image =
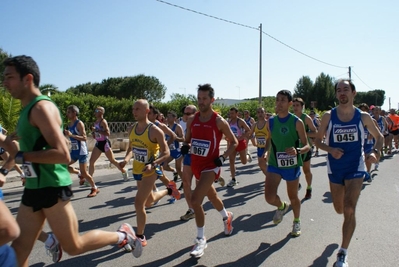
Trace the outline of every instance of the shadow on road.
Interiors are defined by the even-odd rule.
[[[323,267],[328,266],[328,259],[338,247],[338,244],[331,244],[327,246],[323,252],[318,258],[314,260],[313,264],[308,267]]]

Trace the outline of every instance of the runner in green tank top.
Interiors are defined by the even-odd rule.
[[[71,255],[77,255],[109,245],[116,244],[132,252],[135,257],[140,257],[142,250],[141,243],[137,238],[131,226],[124,222],[116,232],[109,232],[98,230],[89,231],[81,237],[78,232],[78,221],[70,200],[73,194],[70,186],[71,182],[66,166],[70,161],[70,153],[64,136],[62,132],[62,120],[58,109],[55,104],[46,97],[42,96],[39,88],[40,72],[36,62],[30,57],[24,55],[5,59],[3,63],[5,67],[3,84],[13,98],[20,99],[23,107],[18,125],[18,136],[10,136],[19,139],[20,151],[10,151],[10,160],[3,165],[7,166],[14,159],[17,164],[23,164],[26,174],[26,185],[16,219],[20,227],[22,234],[12,242],[12,246],[15,250],[19,266],[28,266],[28,257],[41,230],[46,219],[55,236],[56,236],[64,251]],[[0,173],[0,180],[4,179],[5,173]]]
[[[302,166],[302,156],[299,154],[304,154],[308,152],[310,148],[308,144],[304,124],[298,117],[288,112],[289,108],[292,104],[292,96],[290,91],[286,90],[282,90],[277,93],[276,100],[276,111],[277,115],[269,119],[267,124],[270,134],[271,149],[268,164],[265,183],[265,198],[268,203],[277,207],[273,220],[274,224],[278,224],[282,221],[284,213],[288,210],[289,204],[281,201],[277,193],[279,184],[283,178],[286,182],[288,196],[290,200],[294,216],[293,229],[291,233],[292,237],[301,235],[300,214],[301,203],[298,197],[298,190],[300,171],[300,166]],[[299,141],[304,145],[299,148]]]
[[[312,119],[306,114],[302,112],[304,108],[305,102],[300,98],[293,98],[293,108],[295,115],[301,119],[304,124],[306,133],[308,138],[308,145],[312,144],[310,138],[315,138],[317,134],[317,130],[314,124]],[[304,173],[307,184],[306,193],[304,199],[310,199],[312,195],[312,179],[313,177],[311,171],[311,161],[312,153],[313,152],[309,151],[305,154],[303,154],[303,164],[302,169]],[[302,144],[299,145],[302,146]]]

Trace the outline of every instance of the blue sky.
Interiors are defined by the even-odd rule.
[[[399,108],[399,91],[396,87],[399,57],[398,14],[399,2],[395,0],[368,1],[352,0],[319,1],[223,0],[168,0],[169,3],[247,26],[245,27],[204,16],[154,0],[119,0],[115,1],[95,0],[59,0],[55,1],[45,0],[26,1],[18,0],[2,0],[0,22],[2,26],[0,46],[3,50],[14,55],[24,54],[32,56],[40,66],[43,84],[48,83],[56,85],[60,90],[88,82],[99,82],[109,77],[132,76],[142,74],[156,77],[168,88],[165,101],[170,100],[171,93],[196,94],[197,84],[211,83],[216,90],[216,97],[238,99],[257,97],[259,93],[259,33],[256,29],[262,23],[263,31],[284,43],[310,56],[338,67],[327,65],[296,52],[264,34],[262,36],[262,96],[274,95],[281,89],[293,90],[298,80],[304,75],[308,76],[314,81],[321,72],[337,78],[347,78],[348,66],[352,66],[352,77],[359,92],[382,88],[387,93],[383,107],[388,109],[390,96],[392,107]]]

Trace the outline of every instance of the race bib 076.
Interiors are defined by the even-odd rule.
[[[208,154],[210,149],[211,143],[211,142],[207,140],[195,139],[193,138],[191,141],[191,154],[199,156],[206,157]]]
[[[297,155],[288,155],[287,153],[283,152],[277,152],[277,161],[278,167],[289,167],[296,166],[297,164]]]
[[[335,143],[355,142],[359,141],[358,138],[358,129],[356,125],[351,125],[341,126],[335,125],[333,128],[333,138]]]

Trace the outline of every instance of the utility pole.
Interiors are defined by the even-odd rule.
[[[349,66],[348,69],[349,78],[351,81],[351,66]]]
[[[259,105],[262,106],[262,25],[261,23],[259,28],[260,30],[260,44],[259,61]]]

